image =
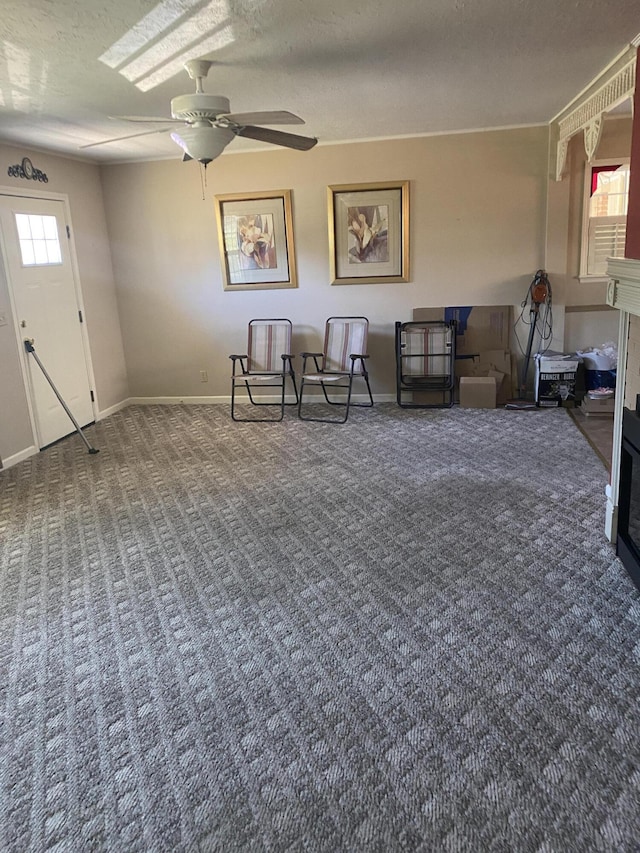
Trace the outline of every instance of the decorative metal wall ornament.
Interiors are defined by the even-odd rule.
[[[40,170],[34,167],[31,161],[28,157],[24,157],[20,164],[9,166],[7,172],[8,176],[47,183],[48,181],[48,176]]]

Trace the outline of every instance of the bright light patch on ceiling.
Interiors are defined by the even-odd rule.
[[[233,28],[229,25],[176,58],[136,84],[137,88],[144,92],[148,91],[159,85],[182,70],[184,65],[188,60],[199,58],[220,49],[234,41]]]
[[[175,21],[182,17],[192,8],[201,4],[202,0],[167,0],[159,4],[149,13],[129,30],[124,36],[115,43],[98,59],[111,68],[115,68],[127,60],[151,41],[173,25]]]
[[[190,17],[187,21],[175,29],[170,31],[165,37],[153,45],[139,57],[122,69],[120,73],[131,82],[147,75],[154,68],[164,62],[167,58],[185,50],[187,47],[218,28],[228,19],[228,11],[225,0],[221,3],[211,4]],[[203,55],[202,50],[199,55]]]
[[[173,29],[176,22],[195,6],[201,6],[203,0],[164,0],[135,25],[100,57],[100,61],[114,69],[120,66],[120,73],[145,93],[181,71],[186,61],[202,57],[227,45],[234,41],[233,26],[228,23],[229,17],[228,0],[212,0],[203,7],[195,11],[177,27]],[[132,59],[136,52],[140,54]]]
[[[41,67],[40,80],[36,82],[32,59],[29,52],[6,41],[3,45],[7,71],[11,87],[10,103],[7,103],[6,95],[0,96],[2,105],[11,107],[20,112],[29,112],[40,107],[45,86],[47,81],[48,63],[43,61]]]

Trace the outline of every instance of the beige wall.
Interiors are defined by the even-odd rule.
[[[26,189],[68,195],[69,204],[93,368],[95,377],[98,411],[105,411],[127,399],[129,392],[105,220],[100,171],[96,166],[36,151],[0,144],[0,186],[14,190]],[[24,387],[19,361],[18,339],[12,317],[7,284],[0,273],[0,312],[9,316],[10,324],[0,328],[0,455],[6,461],[27,449],[33,442]],[[48,175],[48,183],[37,183],[7,176],[7,167],[21,161],[28,154],[36,167]]]
[[[253,154],[226,154],[209,166],[204,201],[198,165],[177,160],[103,167],[103,187],[131,396],[173,397],[228,396],[231,352],[245,351],[247,322],[253,317],[288,316],[295,325],[294,352],[319,345],[326,318],[332,315],[365,314],[371,321],[370,364],[374,393],[394,395],[394,320],[409,321],[413,307],[450,305],[521,304],[535,270],[544,265],[548,138],[547,127],[319,147],[303,154],[281,149]],[[329,277],[326,188],[331,184],[409,179],[411,186],[411,279],[410,283],[331,286]],[[299,289],[225,292],[222,287],[213,195],[286,188],[293,189],[293,212]],[[200,383],[199,371],[208,370],[209,383]]]

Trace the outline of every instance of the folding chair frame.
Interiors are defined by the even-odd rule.
[[[415,321],[406,323],[396,322],[395,328],[397,402],[400,407],[425,409],[432,408],[449,408],[453,405],[455,392],[456,321]],[[431,350],[426,344],[422,353],[406,353],[406,345],[402,341],[402,333],[413,331],[424,331],[425,343],[431,332],[444,334],[445,339],[444,350]],[[442,403],[420,403],[406,400],[405,395],[417,392],[440,393],[442,397]],[[424,374],[413,374],[404,370],[404,365],[417,358],[423,358]],[[441,366],[446,365],[447,369],[441,372],[432,371],[431,367],[439,358]]]
[[[281,353],[280,357],[282,361],[282,371],[254,371],[250,369],[251,354],[233,354],[229,356],[232,361],[231,417],[233,421],[250,423],[267,422],[279,422],[283,420],[286,405],[298,406],[299,396],[292,361],[294,357],[291,353]],[[266,406],[270,407],[279,406],[280,410],[279,415],[275,417],[259,418],[244,418],[236,416],[236,388],[244,388],[252,405],[259,407]],[[265,381],[260,381],[253,387],[266,388],[281,388],[281,400],[276,403],[267,403],[255,401],[251,387],[251,379],[258,379],[264,377]],[[253,324],[288,324],[290,329],[289,336],[290,341],[292,326],[291,321],[284,318],[257,318],[249,321],[250,339]],[[285,403],[286,385],[287,376],[291,381],[296,401],[290,403]],[[266,381],[270,378],[278,380],[273,382]],[[242,372],[237,372],[238,364]]]
[[[374,402],[370,386],[366,362],[369,357],[367,353],[350,353],[348,357],[350,361],[350,369],[344,371],[325,369],[327,358],[327,352],[302,352],[303,361],[298,408],[298,415],[301,420],[317,422],[342,424],[347,421],[351,407],[369,408],[373,406]],[[304,384],[319,384],[322,389],[325,400],[330,406],[344,407],[344,416],[340,418],[331,418],[311,417],[302,413]],[[362,378],[365,382],[370,402],[362,403],[352,403],[352,394],[353,384],[355,378]],[[364,321],[368,331],[368,320],[364,317],[329,317],[326,323],[325,330],[325,350],[327,346],[329,325],[334,321]],[[330,388],[342,388],[347,390],[346,399],[331,399],[328,393],[327,383]],[[316,379],[312,383],[307,377],[307,361],[312,358],[315,369],[314,376],[326,376],[326,381]]]

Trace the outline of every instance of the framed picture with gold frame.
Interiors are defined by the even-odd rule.
[[[360,184],[332,185],[328,187],[328,217],[331,284],[359,284],[409,282],[409,181]]]
[[[297,284],[292,218],[291,190],[277,190],[244,194],[215,195],[218,236],[221,259],[224,290],[295,288]]]

